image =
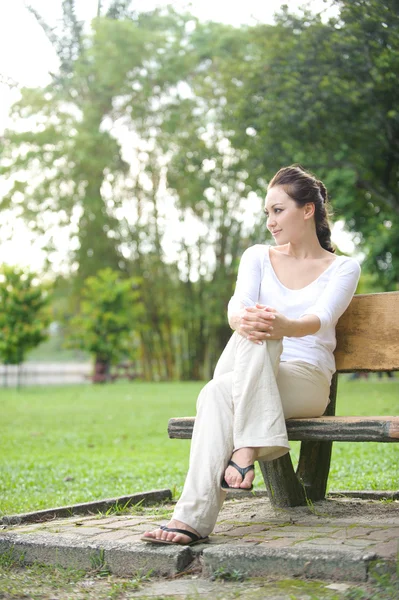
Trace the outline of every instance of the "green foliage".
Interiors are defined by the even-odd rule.
[[[165,39],[166,34],[150,23],[125,18],[129,11],[119,2],[112,2],[107,16],[96,19],[93,24],[93,33],[87,37],[75,16],[73,0],[63,3],[63,21],[60,31],[50,29],[36,11],[32,10],[60,58],[60,72],[54,75],[51,85],[40,89],[24,89],[20,100],[13,106],[11,118],[26,123],[25,131],[9,129],[4,136],[2,173],[10,182],[10,189],[1,202],[2,209],[18,207],[19,214],[33,230],[39,232],[45,230],[44,213],[52,212],[59,227],[70,227],[71,219],[75,225],[71,234],[74,248],[69,260],[77,266],[80,283],[88,276],[105,267],[124,270],[125,265],[121,251],[122,236],[117,212],[128,195],[123,179],[130,167],[123,158],[120,143],[104,123],[119,119],[122,99],[129,93],[130,103],[139,107],[142,100],[133,85],[141,87],[145,62],[155,50],[158,37]],[[49,258],[56,247],[55,239],[48,247]]]
[[[399,15],[396,1],[358,0],[336,1],[340,9],[340,16],[324,24],[319,17],[307,12],[300,16],[290,14],[286,5],[282,10],[275,26],[260,25],[248,29],[245,50],[244,66],[238,70],[234,80],[217,78],[219,93],[229,99],[221,115],[221,122],[236,148],[247,151],[247,168],[253,189],[264,190],[264,184],[280,165],[299,162],[325,180],[331,193],[336,216],[345,220],[348,229],[358,233],[358,243],[366,253],[366,266],[379,277],[380,289],[395,289],[399,278],[399,252],[397,230],[399,225],[398,166],[399,113],[398,108],[399,86],[397,77],[399,50]],[[224,71],[224,63],[220,63],[219,70]],[[208,77],[214,79],[212,71]]]
[[[91,572],[101,577],[108,577],[111,572],[105,558],[105,553],[104,549],[100,549],[91,555],[90,560],[91,558]]]
[[[137,326],[137,322],[142,312],[142,307],[139,301],[138,282],[136,278],[122,279],[119,273],[107,268],[98,272],[97,276],[89,277],[85,282],[82,292],[82,300],[80,310],[80,314],[71,321],[70,342],[72,346],[80,348],[95,355],[97,360],[107,363],[115,363],[122,357],[131,352],[132,333]]]
[[[211,580],[222,581],[235,581],[240,582],[244,581],[246,577],[244,573],[237,569],[230,569],[227,567],[222,566],[213,571],[211,576]]]
[[[397,600],[399,593],[399,578],[397,573],[396,575],[389,573],[378,574],[371,569],[370,578],[372,585],[366,586],[358,586],[345,592],[344,597],[343,595],[344,600]]]
[[[48,288],[38,282],[35,275],[18,268],[4,265],[0,270],[0,359],[5,364],[21,364],[29,350],[39,345],[47,336],[46,328],[49,324],[49,313],[46,309],[49,302]]]
[[[32,10],[60,58],[60,69],[46,89],[22,89],[21,99],[11,108],[15,126],[4,133],[1,171],[9,186],[0,207],[15,212],[38,234],[46,228],[48,212],[57,226],[70,228],[71,241],[68,265],[74,278],[75,305],[84,281],[106,267],[140,279],[140,293],[144,309],[137,327],[139,354],[145,379],[208,379],[230,332],[225,316],[226,305],[233,291],[239,258],[246,246],[268,239],[261,206],[269,179],[279,167],[298,161],[324,179],[331,194],[335,217],[345,222],[365,258],[360,291],[396,290],[399,278],[399,246],[398,149],[399,129],[398,90],[399,22],[396,0],[336,0],[340,15],[326,22],[308,11],[294,15],[283,6],[274,25],[259,24],[237,28],[219,23],[201,23],[190,14],[179,14],[172,9],[138,13],[129,8],[131,2],[115,0],[95,18],[88,34],[76,18],[73,0],[64,1],[61,29],[53,30]],[[76,307],[59,298],[64,320],[68,322]],[[50,266],[57,240],[53,238],[46,247]],[[170,234],[172,214],[177,233]]]
[[[24,555],[17,552],[13,546],[10,549],[4,552],[0,553],[0,568],[2,571],[11,569],[22,565],[24,561]]]

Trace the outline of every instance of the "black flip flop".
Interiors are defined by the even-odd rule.
[[[193,540],[189,543],[183,544],[176,542],[154,538],[147,536],[141,537],[141,540],[147,542],[155,544],[171,545],[180,546],[192,546],[196,544],[208,542],[210,537],[201,537],[190,531],[183,529],[174,528],[170,528],[166,526],[160,526],[160,530],[161,529],[168,532],[173,532],[180,533],[189,537]]]
[[[254,470],[255,467],[253,463],[247,467],[241,467],[234,462],[235,461],[230,460],[227,466],[232,466],[239,472],[242,477],[242,481],[244,481],[246,475],[250,470]],[[231,490],[239,492],[248,492],[253,489],[253,485],[249,488],[245,488],[237,487],[239,488],[229,486],[224,477],[221,486],[223,490]]]

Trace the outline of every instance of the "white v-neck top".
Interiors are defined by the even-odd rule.
[[[281,361],[300,360],[316,366],[323,371],[330,382],[335,369],[335,361],[333,353],[336,346],[335,326],[339,318],[349,305],[357,286],[360,275],[360,267],[357,261],[345,256],[338,256],[320,276],[308,285],[298,290],[293,290],[284,286],[277,277],[270,260],[269,253],[270,246],[258,244],[247,249],[243,254],[240,262],[235,292],[228,305],[229,316],[240,310],[243,305],[247,307],[260,303],[272,307],[290,319],[297,319],[307,314],[314,314],[320,319],[321,327],[317,333],[298,338],[294,337],[284,337]]]

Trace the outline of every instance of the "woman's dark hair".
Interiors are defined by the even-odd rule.
[[[275,186],[282,186],[287,194],[301,207],[308,203],[313,203],[315,207],[315,218],[316,232],[320,245],[326,250],[334,254],[335,250],[331,242],[331,232],[329,220],[328,197],[326,188],[323,183],[301,167],[296,165],[293,165],[279,170],[269,183],[268,188],[269,189]]]

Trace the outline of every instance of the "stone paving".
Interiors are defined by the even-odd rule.
[[[340,498],[328,499],[310,506],[285,509],[273,509],[266,497],[261,493],[242,496],[226,501],[209,543],[191,547],[157,546],[139,541],[143,532],[167,522],[174,505],[170,502],[146,508],[139,506],[126,513],[81,515],[36,522],[0,525],[0,553],[12,551],[23,555],[27,563],[36,562],[89,569],[102,564],[114,574],[124,576],[151,571],[153,575],[170,576],[194,570],[202,579],[222,571],[239,573],[247,577],[272,576],[278,578],[296,577],[322,579],[332,581],[367,581],[370,570],[377,565],[394,572],[398,558],[399,524],[399,501],[386,502]]]

